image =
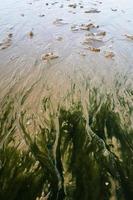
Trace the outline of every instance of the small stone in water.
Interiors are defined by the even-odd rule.
[[[31,31],[30,30],[29,35],[31,38],[34,36],[34,33]]]
[[[108,186],[109,184],[109,182],[105,182],[105,185]]]
[[[116,55],[112,52],[105,52],[105,57],[108,58],[112,58]]]
[[[100,48],[90,47],[89,46],[89,50],[95,52],[100,52]]]
[[[42,60],[51,60],[55,59],[59,57],[58,55],[53,54],[53,52],[48,53],[42,55]]]

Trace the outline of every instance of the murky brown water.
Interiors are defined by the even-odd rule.
[[[90,77],[95,80],[99,77],[101,77],[110,85],[115,77],[114,75],[118,72],[131,75],[132,71],[133,53],[133,40],[124,35],[133,36],[133,0],[106,0],[96,1],[90,0],[76,1],[69,1],[63,0],[57,1],[51,0],[47,1],[39,0],[25,0],[21,1],[17,0],[1,0],[0,3],[0,84],[1,98],[10,91],[13,95],[17,94],[22,95],[24,91],[29,89],[33,84],[34,91],[31,95],[30,102],[36,102],[49,90],[54,91],[53,94],[62,95],[65,90],[63,89],[69,87],[70,80],[74,80],[78,81]],[[42,60],[42,55],[51,52],[60,56],[56,59],[46,61]],[[87,25],[91,24],[95,26],[87,29]],[[33,36],[29,36],[32,30]],[[47,84],[47,89],[43,89]],[[76,6],[71,5],[75,3]]]

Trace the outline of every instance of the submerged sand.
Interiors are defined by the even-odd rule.
[[[116,73],[126,74],[128,77],[132,72],[132,66],[133,56],[132,52],[133,48],[133,42],[132,38],[133,32],[133,17],[132,12],[133,4],[132,0],[120,0],[82,1],[70,1],[64,0],[60,1],[48,0],[50,1],[34,0],[25,0],[21,1],[15,0],[7,0],[0,2],[0,23],[1,27],[0,42],[0,98],[7,94],[12,87],[13,95],[19,91],[20,95],[22,91],[29,88],[37,81],[34,87],[36,92],[33,92],[32,97],[37,101],[44,91],[44,85],[48,85],[49,89],[54,90],[54,94],[64,90],[69,84],[70,80],[77,80],[77,82],[82,75],[82,79],[90,77],[97,80],[99,77],[105,80],[106,83],[111,85]],[[46,54],[52,54],[55,59],[41,59],[48,55]]]

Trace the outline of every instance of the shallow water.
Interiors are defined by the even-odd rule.
[[[53,5],[54,1],[48,1],[48,5],[46,5],[47,1],[37,0],[36,1],[28,0],[19,1],[13,0],[5,0],[4,2],[0,0],[0,24],[1,30],[0,39],[0,43],[7,38],[10,33],[12,34],[10,43],[8,47],[0,50],[0,90],[5,94],[12,84],[14,84],[18,81],[22,88],[25,84],[26,80],[33,83],[38,77],[43,76],[45,80],[52,84],[51,88],[56,85],[62,85],[66,86],[66,82],[69,77],[73,80],[75,72],[76,73],[90,74],[92,72],[100,76],[107,77],[107,81],[113,77],[115,72],[129,73],[130,75],[132,71],[132,67],[133,53],[132,55],[133,44],[132,40],[126,38],[125,34],[132,35],[133,31],[133,17],[132,13],[133,9],[133,4],[132,0],[122,0],[84,1],[59,1]],[[93,52],[88,49],[88,45],[83,45],[89,31],[84,30],[80,30],[81,24],[87,24],[92,23],[100,27],[93,31],[96,35],[97,32],[106,31],[106,36],[102,38],[102,44],[95,44],[94,47],[100,47],[100,52]],[[48,62],[46,62],[41,59],[41,55],[50,52],[54,52],[59,55],[59,58]],[[104,57],[106,52],[112,52],[116,55],[112,59]],[[84,13],[92,8],[96,8],[101,13]],[[53,23],[57,19],[63,19],[62,23],[60,24]],[[75,25],[80,29],[72,32],[71,27]],[[78,4],[76,8],[69,7],[68,5],[74,3]],[[30,31],[33,31],[33,37],[28,36]],[[58,41],[58,37],[62,37],[62,41]],[[83,5],[83,9],[79,7]]]
[[[103,0],[99,1],[89,0],[78,1],[66,0],[55,1],[35,0],[0,0],[0,199],[5,200],[9,199],[14,200],[41,200],[47,193],[50,200],[75,200],[79,199],[88,200],[132,200],[133,192],[133,144],[132,140],[133,134],[133,86],[133,52],[133,0]],[[45,59],[49,56],[54,56],[58,57],[54,59]]]

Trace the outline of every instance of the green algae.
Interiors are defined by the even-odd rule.
[[[132,125],[132,90],[128,88],[121,91],[121,86],[116,87],[116,91],[110,92],[94,87],[87,86],[86,91],[88,98],[88,102],[84,103],[82,97],[76,99],[76,85],[62,103],[58,103],[56,109],[50,97],[45,97],[42,102],[43,113],[42,113],[44,121],[40,122],[37,134],[28,129],[26,123],[26,110],[21,112],[19,115],[15,112],[14,102],[9,96],[6,100],[1,111],[0,126],[0,199],[4,200],[8,199],[13,200],[23,199],[28,200],[33,200],[42,196],[48,195],[48,199],[55,200],[75,200],[79,199],[86,200],[107,200],[111,199],[126,200],[131,200],[133,195],[133,145],[132,138],[133,134]],[[18,133],[25,143],[26,148],[20,148],[21,143],[15,143],[16,129],[18,130],[17,135]]]

